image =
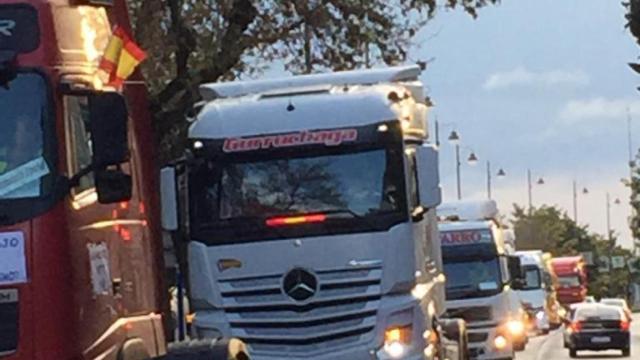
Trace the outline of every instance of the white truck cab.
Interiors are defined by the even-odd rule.
[[[188,150],[179,164],[162,170],[163,220],[165,229],[179,233],[188,240],[191,309],[195,311],[193,326],[196,337],[214,337],[219,334],[239,338],[247,344],[253,360],[318,359],[430,359],[443,356],[441,315],[444,311],[444,281],[435,210],[441,199],[437,150],[428,142],[427,107],[417,65],[393,68],[288,77],[282,79],[206,84],[200,87],[205,103],[189,129]]]
[[[524,282],[522,287],[518,292],[520,300],[528,314],[537,332],[545,334],[549,332],[551,327],[549,317],[546,310],[548,307],[547,301],[548,297],[547,288],[551,284],[548,284],[548,278],[545,274],[545,268],[543,262],[543,251],[519,251],[515,253],[520,257]]]
[[[514,357],[514,351],[523,347],[526,340],[526,335],[522,321],[523,315],[517,295],[513,289],[519,285],[520,270],[519,259],[513,255],[513,248],[509,242],[505,243],[503,229],[498,221],[498,211],[495,201],[459,201],[441,205],[438,210],[440,236],[446,281],[447,316],[463,318],[466,322],[468,336],[470,357],[478,359],[510,359]]]

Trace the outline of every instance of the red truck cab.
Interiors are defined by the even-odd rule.
[[[0,0],[0,172],[0,360],[137,359],[164,354],[165,344],[162,317],[165,301],[162,280],[162,252],[156,210],[159,202],[152,150],[152,135],[145,88],[140,78],[127,84],[122,93],[103,89],[95,75],[98,62],[115,24],[128,30],[129,22],[124,0]]]
[[[561,257],[553,258],[551,263],[558,280],[556,286],[557,299],[563,306],[569,306],[570,304],[582,302],[585,300],[587,293],[587,278],[586,265],[582,256],[573,256],[569,257]]]

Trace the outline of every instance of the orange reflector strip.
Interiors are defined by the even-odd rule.
[[[309,223],[315,223],[324,222],[326,219],[326,215],[322,214],[316,214],[312,215],[297,216],[285,217],[279,217],[268,219],[266,221],[266,225],[272,227],[281,226],[302,224]]]

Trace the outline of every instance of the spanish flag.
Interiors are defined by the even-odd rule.
[[[131,38],[122,28],[116,26],[112,36],[104,52],[103,56],[99,65],[99,69],[105,72],[108,76],[108,85],[116,88],[121,89],[124,82],[133,72],[138,65],[148,56]]]

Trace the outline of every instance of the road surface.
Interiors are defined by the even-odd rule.
[[[552,332],[548,335],[531,338],[525,351],[517,353],[516,360],[557,360],[570,359],[568,352],[563,346],[562,328]],[[631,355],[628,359],[640,359],[640,313],[635,313],[631,328]],[[606,359],[621,358],[621,351],[605,351],[601,352],[579,351],[578,358],[589,359]]]

